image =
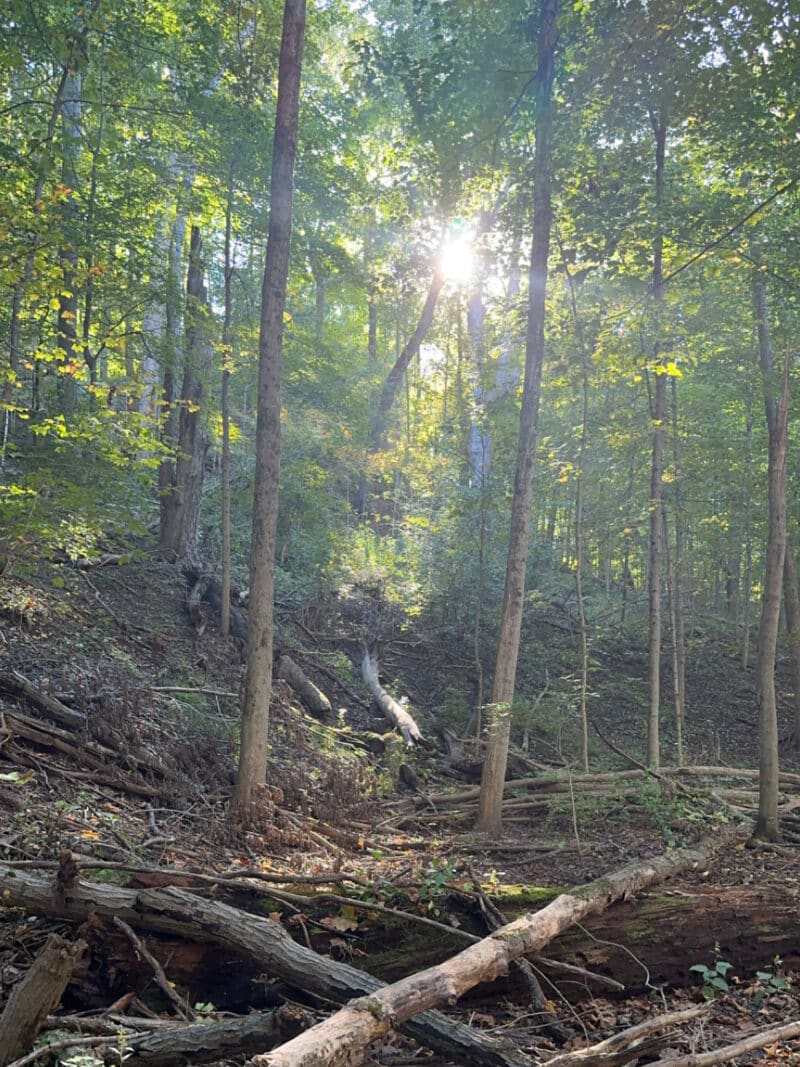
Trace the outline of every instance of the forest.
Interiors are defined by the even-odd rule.
[[[0,965],[0,1067],[187,1067],[708,1066],[800,1063],[800,482],[793,430],[800,322],[800,5],[794,0],[504,0],[127,0],[5,0],[0,17]]]

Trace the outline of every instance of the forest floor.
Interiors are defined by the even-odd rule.
[[[755,781],[732,771],[654,780],[619,754],[641,752],[643,648],[616,640],[595,649],[596,724],[613,749],[597,739],[595,779],[566,769],[550,678],[574,669],[574,637],[540,618],[535,639],[547,647],[548,675],[527,681],[539,715],[511,761],[514,780],[501,839],[474,833],[475,745],[445,752],[440,730],[458,726],[458,682],[470,668],[470,652],[435,632],[412,627],[369,591],[281,615],[280,642],[341,710],[322,723],[301,710],[287,685],[278,681],[272,710],[270,790],[262,825],[246,830],[230,825],[225,812],[235,769],[234,735],[242,664],[238,642],[220,637],[210,609],[204,633],[189,624],[186,581],[175,565],[114,560],[84,569],[64,564],[0,586],[0,671],[19,673],[40,692],[86,717],[86,726],[73,736],[26,697],[0,691],[0,864],[50,875],[68,850],[93,883],[120,886],[182,886],[205,893],[214,877],[213,898],[279,920],[297,942],[390,981],[448,958],[486,931],[486,898],[510,919],[624,864],[687,845],[750,811]],[[800,849],[791,828],[786,846],[773,851],[730,844],[707,865],[620,905],[552,943],[536,972],[546,1005],[533,1011],[528,991],[514,975],[475,989],[452,1012],[479,1029],[509,1036],[536,1061],[601,1040],[652,1016],[707,1003],[703,1017],[667,1029],[660,1043],[616,1062],[669,1062],[669,1057],[715,1049],[798,1017],[800,978]],[[721,768],[755,768],[758,741],[751,681],[728,642],[709,633],[692,643],[688,677],[690,762]],[[155,1026],[177,1012],[150,964],[122,930],[96,920],[79,929],[89,946],[61,1000],[60,1019],[123,1018]],[[172,935],[146,935],[189,1016],[209,1020],[298,999],[317,1012],[321,1003],[279,982],[250,960]],[[427,740],[412,753],[376,718],[356,668],[365,633],[381,635],[389,682],[406,690]],[[51,932],[74,935],[77,924],[8,907],[0,911],[0,1013]],[[48,1039],[63,1042],[54,1062],[103,1063],[102,1035],[78,1049],[56,1017],[49,1019]],[[384,1065],[450,1062],[396,1035],[370,1054]],[[800,1064],[800,1038],[778,1041],[730,1062]],[[786,745],[782,794],[792,828],[799,761]]]

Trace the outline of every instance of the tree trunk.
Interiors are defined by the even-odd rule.
[[[203,426],[204,414],[202,408],[209,361],[208,326],[208,306],[201,255],[202,245],[199,228],[194,226],[191,233],[190,260],[187,278],[187,312],[186,350],[183,371],[176,448],[177,456],[169,465],[169,482],[165,480],[164,471],[169,461],[162,462],[160,548],[181,558],[193,553],[196,545],[207,441]]]
[[[744,583],[742,621],[742,638],[741,659],[742,669],[747,670],[749,663],[752,572],[752,484],[753,450],[753,408],[751,391],[748,387],[746,398],[746,448],[745,497],[745,542]]]
[[[378,452],[384,447],[389,415],[400,391],[407,370],[414,358],[419,354],[420,348],[432,324],[438,298],[444,283],[444,277],[440,272],[437,264],[425,302],[416,328],[397,358],[388,375],[381,392],[371,430],[372,451]]]
[[[649,712],[647,738],[647,761],[652,768],[658,769],[660,761],[659,719],[660,715],[660,665],[662,632],[661,609],[661,592],[663,561],[663,482],[664,424],[666,413],[666,378],[661,341],[659,337],[664,299],[663,255],[663,229],[664,173],[667,125],[663,112],[651,115],[656,147],[655,184],[656,231],[654,239],[652,289],[656,307],[656,323],[657,337],[654,348],[654,362],[655,382],[651,413],[653,427],[650,505],[649,573]]]
[[[230,160],[225,220],[224,259],[224,314],[222,332],[222,378],[221,401],[222,434],[221,477],[221,594],[220,629],[223,636],[228,636],[230,629],[231,545],[230,428],[230,383],[232,360],[232,334],[231,330],[232,316],[232,216],[234,189],[234,159]]]
[[[60,410],[67,415],[74,410],[77,400],[77,362],[76,351],[78,319],[77,273],[78,263],[77,201],[79,181],[79,164],[82,147],[82,74],[74,62],[66,81],[62,106],[62,183],[66,190],[62,210],[62,242],[59,254],[62,274],[60,282],[57,334],[59,354],[57,365],[57,387]]]
[[[269,716],[273,654],[273,599],[281,441],[280,425],[283,333],[292,221],[294,167],[297,141],[299,98],[306,9],[305,0],[285,0],[278,80],[278,94],[272,163],[269,232],[263,281],[260,332],[255,478],[250,573],[249,632],[243,700],[240,759],[231,812],[242,819],[250,814],[258,786],[266,782]]]
[[[796,562],[793,554],[791,537],[787,534],[784,568],[784,595],[792,669],[794,690],[793,699],[793,715],[792,746],[796,749],[800,749],[800,590]]]
[[[775,379],[767,307],[766,283],[760,271],[755,271],[753,285],[754,307],[759,343],[759,356],[764,388],[765,413],[769,435],[768,490],[769,507],[765,570],[759,631],[756,701],[759,715],[760,774],[759,779],[759,809],[754,833],[757,838],[773,841],[779,838],[778,805],[779,765],[777,711],[775,687],[775,665],[780,616],[781,592],[786,546],[786,474],[789,386],[789,363],[788,348],[784,361],[780,395]]]
[[[510,713],[513,700],[521,630],[530,529],[534,463],[537,439],[544,343],[545,302],[552,215],[551,193],[553,90],[558,0],[541,0],[536,87],[536,124],[533,172],[534,219],[529,281],[529,299],[524,388],[521,409],[517,460],[501,624],[495,671],[487,752],[483,771],[477,828],[485,832],[500,833],[502,826],[502,799],[510,735]]]

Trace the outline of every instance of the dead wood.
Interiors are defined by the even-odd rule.
[[[491,981],[506,971],[513,960],[539,951],[563,931],[590,915],[602,913],[616,900],[623,899],[686,869],[704,864],[720,845],[742,835],[742,830],[729,828],[693,847],[625,866],[570,893],[564,893],[536,914],[526,915],[444,962],[349,1003],[328,1019],[273,1052],[252,1058],[250,1067],[338,1067],[349,1063],[369,1044],[420,1013],[443,1004],[454,1004],[462,994],[482,981]]]
[[[48,1014],[60,999],[69,981],[75,964],[86,948],[86,943],[80,940],[71,944],[57,935],[50,935],[43,948],[30,967],[25,976],[13,989],[0,1020],[0,1067],[4,1067],[29,1049],[37,1037]]]
[[[512,965],[524,982],[532,1008],[540,1017],[544,1033],[561,1045],[568,1039],[568,1033],[557,1021],[548,1008],[546,1000],[531,962],[524,958],[513,960]],[[495,931],[508,924],[508,919],[486,894],[473,868],[468,865],[467,870],[473,885],[475,895],[488,930]]]
[[[323,717],[332,714],[332,708],[329,698],[307,676],[291,657],[283,653],[278,659],[277,670],[277,676],[288,683],[300,701],[312,715]]]
[[[422,740],[422,734],[414,719],[403,706],[386,692],[380,684],[376,659],[366,650],[362,662],[362,675],[375,701],[383,713],[400,731],[407,745],[411,746],[413,742]]]
[[[24,698],[50,719],[72,728],[83,728],[86,724],[86,716],[69,708],[57,699],[44,692],[16,671],[0,671],[0,690]]]
[[[673,1027],[700,1017],[708,1013],[710,1005],[701,1005],[695,1007],[658,1016],[644,1021],[586,1048],[555,1055],[546,1061],[544,1067],[615,1067],[656,1051],[673,1038],[669,1032]],[[653,1042],[653,1035],[662,1031],[668,1031]]]
[[[192,1025],[163,1027],[148,1034],[125,1039],[123,1059],[118,1047],[108,1048],[104,1061],[107,1067],[117,1067],[124,1062],[125,1067],[179,1067],[183,1065],[215,1062],[230,1055],[253,1054],[287,1040],[309,1026],[313,1021],[313,1016],[293,1005],[283,1005],[275,1010],[217,1022],[204,1022]]]
[[[270,974],[293,986],[338,1004],[357,996],[376,993],[383,983],[350,965],[322,957],[294,941],[279,923],[176,888],[138,890],[79,881],[63,899],[56,897],[53,882],[0,862],[0,891],[5,903],[33,913],[84,921],[92,911],[102,916],[119,916],[133,926],[182,936],[190,940],[213,942],[257,962]],[[480,1067],[530,1067],[532,1061],[518,1050],[512,1042],[466,1027],[436,1012],[426,1012],[406,1025],[403,1031],[421,1043],[456,1060]]]
[[[155,982],[172,1003],[179,1017],[185,1021],[194,1021],[194,1014],[191,1009],[182,999],[168,979],[161,964],[153,955],[131,927],[116,915],[113,920],[115,926],[123,932],[130,941],[138,955],[148,963],[152,970]]]
[[[741,1040],[718,1049],[678,1057],[661,1059],[653,1062],[649,1067],[712,1067],[781,1041],[785,1041],[800,1036],[800,1020],[790,1023],[764,1030]]]

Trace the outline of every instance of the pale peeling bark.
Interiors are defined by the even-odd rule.
[[[286,0],[279,65],[278,92],[271,181],[271,207],[266,261],[263,281],[259,354],[258,402],[249,615],[249,634],[242,714],[240,762],[232,803],[233,812],[243,817],[251,807],[257,787],[266,781],[269,713],[273,651],[273,600],[281,442],[280,418],[284,316],[292,223],[293,179],[297,140],[300,83],[305,24],[305,0]]]
[[[369,653],[365,652],[362,663],[362,675],[382,713],[400,730],[407,746],[411,746],[414,742],[422,740],[422,735],[415,720],[402,705],[387,693],[380,684],[379,680],[377,663]]]

